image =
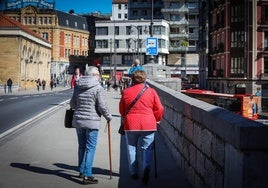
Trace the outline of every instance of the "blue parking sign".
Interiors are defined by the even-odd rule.
[[[158,38],[157,38],[150,37],[146,39],[146,55],[158,55]]]

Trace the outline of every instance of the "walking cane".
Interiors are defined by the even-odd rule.
[[[155,141],[156,143],[155,136],[154,134],[154,140],[153,144],[154,150],[154,159],[155,173],[155,178],[157,178],[157,165],[156,152],[156,146]]]
[[[107,123],[108,131],[108,138],[109,152],[109,157],[110,171],[110,179],[112,179],[112,165],[111,150],[111,145],[110,130],[110,122]]]

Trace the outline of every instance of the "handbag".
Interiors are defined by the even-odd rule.
[[[74,111],[74,109],[66,109],[65,118],[64,124],[65,128],[73,128],[72,123]]]
[[[124,117],[127,115],[130,110],[135,104],[142,95],[148,88],[149,87],[145,84],[144,88],[143,88],[132,102],[129,106],[127,110],[125,111],[125,115]],[[121,123],[119,128],[118,133],[122,135],[125,135],[124,127],[123,122],[124,122],[124,118],[122,116],[121,119]]]

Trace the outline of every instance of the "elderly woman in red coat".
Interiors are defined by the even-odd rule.
[[[119,109],[120,113],[124,119],[124,127],[126,139],[129,168],[130,173],[132,179],[138,179],[138,163],[136,153],[138,145],[138,141],[140,140],[142,152],[142,166],[143,174],[142,181],[144,184],[148,184],[152,158],[153,156],[153,149],[154,135],[157,130],[157,122],[159,122],[163,116],[164,110],[158,95],[154,89],[145,84],[146,78],[146,73],[142,70],[138,70],[133,73],[132,78],[132,86],[122,91],[122,96],[119,105]],[[145,90],[145,91],[125,116],[125,113],[131,103],[145,86],[149,88]]]

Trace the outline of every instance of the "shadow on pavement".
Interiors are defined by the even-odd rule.
[[[32,164],[20,163],[11,163],[10,166],[21,169],[36,173],[43,174],[59,176],[60,177],[79,184],[82,184],[81,178],[79,178],[78,167],[60,163],[58,163],[52,164],[62,169],[57,170],[52,170],[45,168],[34,166],[30,165]],[[110,175],[110,171],[106,169],[97,168],[93,167],[93,174]],[[117,173],[113,173],[112,176],[119,176],[119,174]],[[67,170],[75,171],[77,175],[73,175],[74,173]]]

